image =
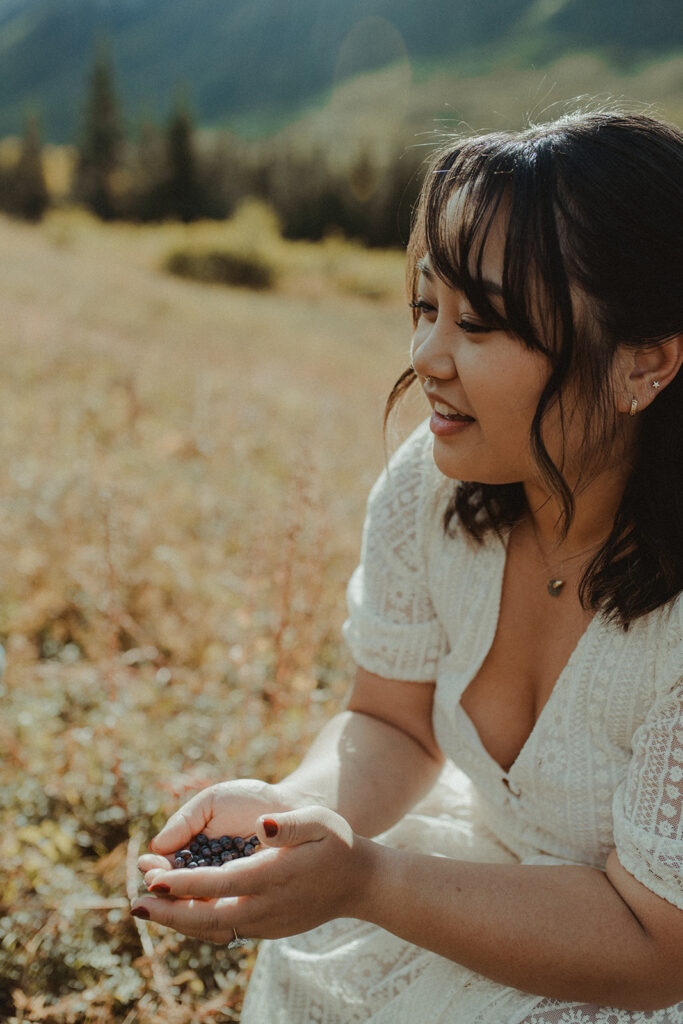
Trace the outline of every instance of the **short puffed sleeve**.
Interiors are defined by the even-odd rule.
[[[425,547],[430,530],[443,528],[439,520],[438,505],[446,490],[453,491],[453,484],[439,473],[432,458],[432,437],[424,423],[401,446],[375,484],[368,498],[360,564],[351,578],[347,592],[349,616],[343,627],[344,636],[358,665],[385,678],[415,681],[435,680],[438,663],[447,649],[446,635],[431,602]]]
[[[670,618],[666,647],[667,651],[661,669],[668,679],[668,685],[655,701],[645,721],[634,733],[632,757],[626,779],[616,790],[613,808],[616,851],[622,866],[645,886],[679,908],[683,908],[683,602],[679,599]]]

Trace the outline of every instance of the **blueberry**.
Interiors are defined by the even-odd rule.
[[[240,836],[232,837],[226,834],[216,838],[208,838],[205,833],[201,833],[191,839],[187,846],[175,852],[173,862],[174,868],[206,866],[219,866],[239,858],[252,855],[261,844],[257,836],[253,835],[247,840]]]

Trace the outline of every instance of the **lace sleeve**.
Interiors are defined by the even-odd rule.
[[[664,665],[669,679],[669,689],[657,700],[643,725],[636,731],[633,741],[633,755],[626,780],[616,791],[614,805],[615,841],[619,861],[635,878],[654,892],[683,910],[683,643],[679,602],[672,629],[677,635]]]
[[[349,616],[344,626],[344,636],[357,663],[369,671],[388,678],[416,681],[435,680],[438,661],[446,651],[446,637],[430,600],[425,547],[426,531],[439,527],[433,516],[436,492],[443,488],[445,479],[435,467],[431,453],[431,436],[423,424],[400,448],[371,491],[368,501],[360,565],[352,576],[347,593]]]

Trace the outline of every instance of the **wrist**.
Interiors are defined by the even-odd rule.
[[[394,851],[373,840],[354,834],[354,852],[355,856],[354,875],[357,884],[349,887],[348,899],[343,916],[351,917],[377,924],[377,919],[380,914],[380,901],[385,893],[388,880],[391,876],[390,858]]]

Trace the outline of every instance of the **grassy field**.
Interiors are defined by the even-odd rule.
[[[254,950],[227,952],[130,919],[127,903],[137,888],[136,856],[167,815],[195,791],[219,779],[243,776],[278,777],[343,698],[350,664],[340,640],[345,584],[357,558],[365,497],[384,460],[381,420],[384,397],[407,360],[409,334],[401,253],[370,253],[333,239],[318,246],[283,243],[265,212],[250,206],[230,225],[102,227],[75,210],[56,213],[37,229],[0,219],[2,324],[0,550],[0,635],[8,655],[0,695],[0,1020],[165,1024],[237,1021]],[[278,280],[274,290],[258,293],[179,280],[160,269],[170,251],[225,245],[269,260]],[[422,412],[414,407],[399,426],[404,433]]]

